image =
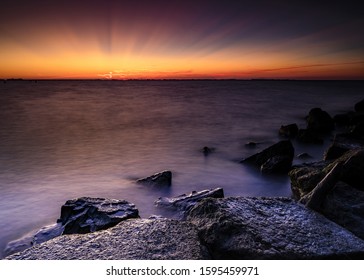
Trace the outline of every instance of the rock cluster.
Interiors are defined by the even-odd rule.
[[[251,156],[240,161],[241,163],[245,163],[252,164],[260,168],[262,173],[287,173],[291,168],[294,155],[294,148],[292,144],[289,140],[283,140],[269,147],[258,153]]]

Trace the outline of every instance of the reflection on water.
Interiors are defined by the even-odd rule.
[[[264,148],[278,140],[277,130],[283,124],[294,122],[304,126],[304,117],[311,107],[321,107],[333,114],[349,110],[356,101],[360,100],[363,87],[362,83],[316,82],[190,81],[130,81],[126,82],[76,81],[42,81],[35,84],[24,81],[1,84],[0,101],[0,245],[0,252],[7,242],[31,230],[53,222],[58,218],[61,205],[68,199],[83,196],[106,197],[129,200],[137,205],[143,218],[153,214],[166,214],[155,208],[152,202],[160,196],[172,196],[218,186],[223,187],[226,195],[261,196],[290,196],[288,177],[264,177],[257,172],[237,163],[237,160]],[[166,169],[173,170],[173,183],[171,188],[149,188],[134,184],[134,180]],[[317,158],[321,157],[323,147],[300,146],[295,143],[297,152],[308,152]],[[200,151],[205,146],[217,148],[212,154],[206,157]],[[249,141],[261,142],[256,149],[247,149],[244,144]]]

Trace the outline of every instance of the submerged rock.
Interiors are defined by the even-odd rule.
[[[192,208],[188,215],[187,220],[196,225],[199,230],[199,236],[206,245],[214,259],[323,259],[364,258],[364,241],[358,238],[351,233],[319,214],[288,198],[252,198],[237,197],[221,199],[205,199]]]
[[[200,242],[196,228],[188,222],[164,219],[157,219],[153,220],[143,219],[132,219],[120,223],[115,227],[105,230],[82,235],[64,235],[10,256],[6,259],[21,260],[122,260],[126,259],[133,260],[149,260],[164,259],[168,260],[197,259],[209,259],[210,257],[205,247]]]
[[[214,152],[215,150],[216,149],[212,147],[208,147],[206,146],[202,148],[202,153],[206,156],[207,156]]]
[[[162,186],[160,187],[167,186],[171,186],[172,182],[172,172],[167,170],[159,173],[157,173],[151,176],[140,179],[139,178],[136,182],[139,184],[154,186]]]
[[[171,198],[162,197],[155,201],[155,205],[159,207],[164,207],[177,210],[183,215],[191,208],[197,203],[203,199],[210,197],[213,198],[224,198],[224,193],[222,188],[216,188],[214,189],[204,190],[198,192],[194,191],[189,194],[183,194],[179,196]]]
[[[265,173],[284,173],[289,171],[291,167],[294,155],[294,149],[292,143],[288,140],[283,140],[267,148],[260,152],[240,161],[240,163],[249,163],[261,168],[261,171]]]
[[[135,205],[123,200],[84,197],[67,201],[61,208],[61,215],[57,222],[61,223],[64,228],[63,234],[83,233],[87,233],[108,228],[114,226],[124,220],[132,218],[139,218],[138,209],[136,209]]]

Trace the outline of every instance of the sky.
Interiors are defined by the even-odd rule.
[[[197,79],[201,78],[230,79],[274,78],[279,79],[364,79],[364,13],[359,1],[269,1],[249,0],[219,1],[129,0],[47,1],[2,0],[0,5],[0,78],[57,79]]]

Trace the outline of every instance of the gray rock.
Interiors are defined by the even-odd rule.
[[[332,160],[336,159],[340,157],[347,152],[351,150],[358,149],[364,147],[364,141],[356,137],[353,137],[353,134],[349,133],[344,133],[340,134],[336,134],[332,143],[325,152],[324,155],[324,160]]]
[[[255,165],[264,170],[267,170],[267,173],[272,172],[288,172],[292,164],[293,159],[294,155],[294,149],[292,143],[288,140],[283,140],[267,148],[260,152],[240,161],[240,163],[247,163]]]
[[[224,193],[222,188],[216,188],[214,189],[204,190],[198,192],[194,191],[189,194],[183,194],[179,196],[172,198],[162,197],[155,201],[155,205],[159,207],[163,207],[176,210],[180,212],[182,217],[183,217],[186,212],[198,202],[204,199],[209,197],[216,198],[224,198]]]
[[[364,258],[364,241],[321,215],[288,198],[239,198],[207,199],[202,201],[190,210],[187,220],[196,225],[199,230],[199,235],[203,242],[208,248],[214,259],[323,259]]]
[[[108,228],[114,226],[124,220],[131,218],[139,218],[138,209],[135,208],[135,205],[123,200],[84,197],[67,201],[61,208],[61,215],[57,222],[61,223],[64,227],[63,234],[83,233],[87,233]]]
[[[171,186],[172,182],[172,172],[167,170],[159,173],[157,173],[151,176],[139,179],[136,182],[139,184],[154,186],[161,186],[159,187],[167,186]]]
[[[120,223],[115,227],[105,230],[87,234],[79,235],[64,235],[10,256],[6,259],[21,260],[122,260],[127,259],[132,260],[147,259],[145,260],[166,259],[170,260],[195,259],[208,259],[210,257],[206,249],[200,242],[198,237],[197,230],[193,225],[187,222],[173,220],[163,219],[150,220],[146,219],[131,219]]]
[[[331,220],[352,232],[357,236],[364,239],[364,192],[356,189],[347,184],[342,182],[338,182],[332,191],[328,193],[319,210],[319,212]]]

